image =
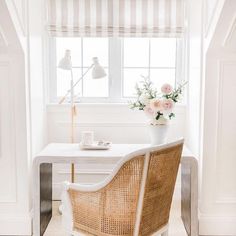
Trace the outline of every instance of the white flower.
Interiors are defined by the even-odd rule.
[[[150,100],[148,95],[144,93],[140,95],[142,96],[139,97],[139,100],[142,104],[147,105],[149,104]]]

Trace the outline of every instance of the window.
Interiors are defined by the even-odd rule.
[[[74,81],[78,80],[89,67],[91,65],[93,57],[98,57],[100,63],[106,71],[107,75],[104,79],[93,80],[90,72],[84,77],[75,89],[75,94],[80,102],[120,102],[125,101],[134,96],[134,89],[135,85],[138,81],[142,80],[142,76],[148,76],[158,88],[166,81],[174,86],[181,79],[182,70],[181,57],[182,53],[181,40],[173,38],[126,38],[122,39],[118,38],[65,38],[61,37],[51,39],[50,46],[50,69],[50,87],[49,92],[51,102],[57,102],[70,88],[70,72],[61,69],[57,67],[58,62],[64,55],[66,48],[71,50]]]
[[[139,39],[133,38],[124,39],[123,62],[123,93],[124,97],[132,97],[134,93],[134,88],[137,81],[142,79],[140,75],[148,76],[158,88],[164,83],[169,83],[175,86],[176,62],[176,39],[168,38],[164,38],[147,39],[143,38]]]

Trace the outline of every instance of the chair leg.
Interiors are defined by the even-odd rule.
[[[167,230],[160,235],[162,236],[168,236],[168,230]]]

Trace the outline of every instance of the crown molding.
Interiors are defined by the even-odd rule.
[[[225,38],[224,38],[222,46],[225,47],[230,48],[232,47],[236,49],[235,41],[236,37],[236,14],[235,14],[228,30]]]

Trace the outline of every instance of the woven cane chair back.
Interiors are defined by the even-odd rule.
[[[81,231],[87,234],[98,235],[114,235],[118,236],[129,235],[133,235],[135,224],[137,204],[138,204],[139,194],[142,177],[144,161],[144,156],[137,156],[125,163],[118,172],[110,183],[103,189],[93,192],[80,192],[76,190],[70,189],[68,191],[72,206],[73,224],[74,231]]]
[[[182,151],[183,143],[174,146],[157,151],[151,152],[149,162],[147,175],[145,187],[144,192],[143,204],[141,218],[139,230],[139,235],[145,236],[150,235],[156,232],[164,226],[168,224],[170,210],[176,179]]]

